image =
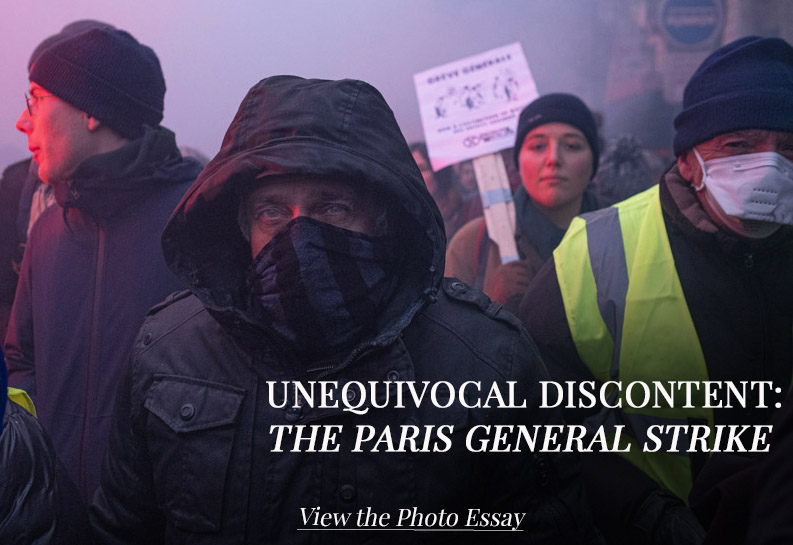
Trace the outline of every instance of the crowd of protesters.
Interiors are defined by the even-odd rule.
[[[516,257],[505,259],[489,231],[472,160],[434,172],[425,143],[407,144],[381,92],[363,81],[267,77],[249,89],[214,158],[178,145],[163,119],[165,79],[155,52],[121,28],[84,19],[43,40],[28,60],[30,86],[15,128],[25,134],[32,156],[5,168],[0,183],[0,314],[5,360],[0,368],[0,540],[4,543],[480,543],[477,532],[403,533],[362,526],[355,532],[312,532],[305,510],[317,506],[323,513],[480,511],[522,514],[519,531],[488,536],[491,542],[616,544],[791,543],[791,402],[785,403],[793,372],[793,233],[793,46],[778,38],[745,37],[725,45],[707,57],[688,82],[670,146],[677,160],[667,165],[628,134],[605,144],[595,112],[571,93],[544,94],[521,111],[513,147],[500,153],[514,197]],[[426,405],[351,413],[312,406],[297,396],[275,407],[264,391],[274,380],[346,383],[374,381],[481,382],[515,390],[527,403],[519,410],[455,406],[442,410]],[[546,426],[566,423],[611,433],[624,428],[628,452],[474,452],[458,440],[442,451],[364,452],[352,450],[356,427],[369,427],[379,435],[398,427],[451,428],[460,435],[478,426]],[[611,381],[765,381],[774,387],[770,399],[740,407],[666,406],[628,412],[614,403],[620,392],[587,408],[548,408],[541,403],[540,383],[547,380],[605,384]],[[637,448],[652,425],[775,426],[769,454],[753,456],[644,450]],[[337,426],[340,449],[330,452],[275,449],[272,428],[278,424]]]

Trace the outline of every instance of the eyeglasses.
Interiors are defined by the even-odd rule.
[[[54,96],[53,94],[43,95],[35,95],[31,96],[26,92],[24,93],[26,106],[30,116],[33,116],[33,110],[36,105],[38,100],[41,99]]]

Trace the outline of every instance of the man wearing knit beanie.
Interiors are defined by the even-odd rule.
[[[146,127],[155,128],[162,121],[165,84],[158,59],[151,49],[139,43],[125,31],[105,27],[91,29],[56,43],[40,53],[31,67],[30,76],[31,85],[27,108],[17,121],[17,128],[28,135],[28,144],[39,166],[39,176],[47,183],[66,177],[84,158],[122,147],[124,141],[141,137]],[[51,110],[56,117],[49,123]],[[66,103],[72,108],[60,108]],[[79,131],[83,124],[87,130]]]
[[[619,424],[631,439],[629,452],[588,455],[584,460],[590,502],[607,541],[639,543],[701,543],[705,530],[686,505],[691,491],[706,487],[709,451],[755,447],[726,445],[726,436],[716,440],[718,426],[765,426],[791,384],[793,361],[793,187],[793,46],[778,38],[745,37],[724,46],[708,56],[686,85],[681,113],[676,117],[674,147],[678,160],[656,186],[625,201],[574,220],[550,263],[540,271],[523,301],[520,314],[539,347],[553,379],[604,383],[618,380],[623,389],[587,413],[568,413],[568,420],[613,432]],[[679,396],[625,412],[625,386],[630,383],[694,384],[700,392],[703,381],[766,381],[770,386],[763,402],[752,392],[744,405],[724,403],[721,393],[707,402],[704,394],[695,394],[690,404]],[[695,432],[706,441],[693,441]]]
[[[52,187],[43,183],[38,176],[38,165],[29,157],[6,166],[0,179],[0,339],[5,337],[6,327],[16,288],[23,249],[30,229],[40,214],[55,202]],[[59,41],[92,28],[113,26],[100,21],[84,19],[74,21],[64,26],[61,31],[46,38],[35,48],[28,63],[28,71],[41,52]]]
[[[146,310],[180,287],[163,262],[159,235],[174,206],[201,169],[195,161],[181,158],[173,133],[162,126],[165,83],[157,55],[127,32],[100,24],[88,24],[85,30],[49,41],[31,56],[29,93],[16,125],[26,136],[41,179],[53,187],[57,204],[44,211],[30,231],[5,341],[10,385],[27,390],[36,401],[40,421],[52,437],[59,455],[87,501],[96,487],[119,375]]]

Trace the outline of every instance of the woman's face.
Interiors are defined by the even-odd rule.
[[[456,167],[458,181],[463,190],[470,192],[478,191],[476,176],[472,161],[468,160],[457,164]]]
[[[584,135],[579,129],[565,123],[554,122],[539,126],[529,132],[523,142],[519,156],[520,174],[524,187],[535,203],[544,208],[551,210],[564,207],[581,200],[584,191],[592,175],[592,152]]]

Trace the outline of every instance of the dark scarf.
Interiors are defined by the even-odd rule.
[[[545,261],[551,258],[554,249],[558,246],[566,232],[566,228],[561,228],[556,225],[541,211],[536,207],[522,184],[514,193],[514,199],[518,232],[535,246],[540,257]],[[584,193],[579,214],[596,210],[597,205],[594,197],[588,186]]]
[[[397,279],[395,272],[396,256],[395,246],[390,238],[368,236],[304,217],[299,217],[293,220],[264,247],[254,260],[249,277],[251,290],[260,303],[263,311],[262,319],[292,353],[313,362],[330,359],[335,356],[345,356],[377,329],[379,317],[394,295]]]

